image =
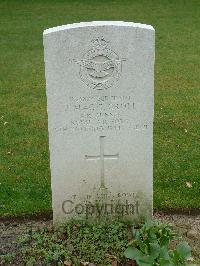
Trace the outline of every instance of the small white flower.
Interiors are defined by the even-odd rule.
[[[192,183],[190,182],[186,182],[186,186],[189,188],[192,188]]]
[[[187,260],[187,261],[192,262],[194,261],[194,258],[193,257],[189,257]]]

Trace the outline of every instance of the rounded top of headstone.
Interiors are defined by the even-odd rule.
[[[51,33],[65,30],[70,29],[86,27],[105,26],[116,26],[131,27],[145,29],[154,31],[154,28],[150,25],[143,24],[139,23],[128,22],[120,21],[94,21],[90,22],[84,22],[69,24],[55,27],[44,30],[43,35],[46,35]]]

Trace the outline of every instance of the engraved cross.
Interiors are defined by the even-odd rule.
[[[105,173],[104,160],[107,159],[117,159],[119,158],[119,154],[109,155],[105,155],[104,152],[104,140],[105,136],[101,136],[99,137],[100,143],[100,155],[85,155],[85,159],[88,160],[100,160],[100,178],[101,186],[99,187],[104,188],[105,188]]]

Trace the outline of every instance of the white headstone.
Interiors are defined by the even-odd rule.
[[[141,216],[152,216],[152,206],[153,150],[154,66],[154,30],[152,26],[136,23],[122,22],[103,21],[72,24],[44,30],[45,66],[48,110],[48,122],[51,172],[52,180],[52,197],[54,222],[61,222],[69,218],[107,216],[121,216],[129,218],[137,218]]]

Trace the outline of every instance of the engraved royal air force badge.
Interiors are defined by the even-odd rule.
[[[80,66],[80,72],[79,72],[81,80],[88,86],[93,89],[99,90],[103,90],[107,89],[112,86],[114,82],[120,78],[122,69],[122,61],[125,61],[125,59],[119,59],[119,56],[115,52],[110,49],[109,44],[102,36],[92,40],[92,45],[91,49],[86,52],[81,60],[75,60]]]

